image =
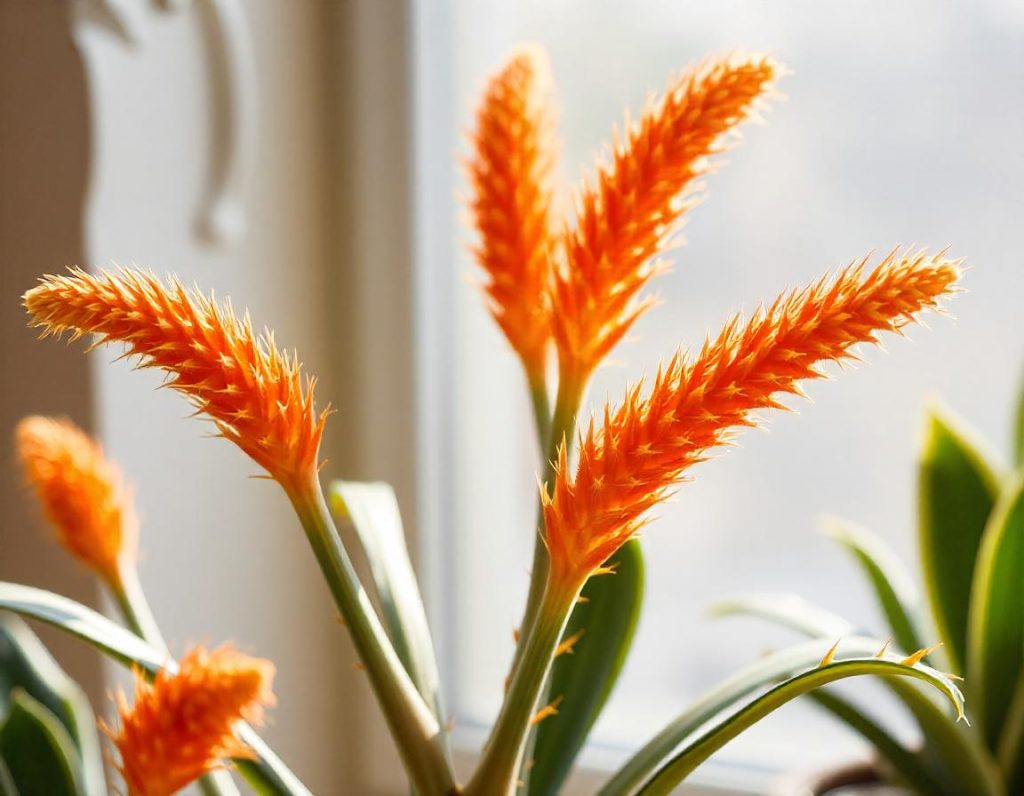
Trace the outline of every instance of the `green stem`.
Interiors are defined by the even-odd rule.
[[[120,582],[111,584],[111,590],[123,619],[133,633],[162,651],[167,651],[167,645],[159,629],[134,567],[123,567],[120,576]]]
[[[308,483],[286,489],[305,530],[307,537],[369,677],[392,734],[416,790],[424,794],[445,794],[457,792],[452,773],[444,755],[440,726],[407,674],[385,632],[341,542],[330,515],[319,482],[314,478]]]
[[[541,451],[546,452],[548,448],[552,421],[547,386],[544,380],[530,381],[530,392],[537,435]]]
[[[550,432],[547,438],[542,479],[543,483],[550,484],[554,477],[559,448],[564,438],[568,451],[571,451],[576,424],[576,418],[582,399],[584,387],[579,380],[562,376],[560,380],[554,415],[550,424]],[[530,583],[526,606],[520,628],[519,642],[514,653],[512,668],[513,673],[524,653],[525,642],[538,611],[547,580],[549,563],[547,550],[543,538],[544,519],[542,510],[539,509]]]
[[[465,789],[465,796],[509,796],[515,793],[521,758],[534,714],[558,645],[579,589],[571,589],[547,582],[536,619],[525,642],[523,655],[513,675],[510,686],[476,771]]]
[[[169,653],[167,645],[153,614],[138,577],[135,566],[122,566],[119,575],[119,581],[109,583],[112,594],[125,622],[133,633],[160,650]],[[239,796],[239,792],[227,771],[217,771],[200,777],[199,785],[205,796]]]

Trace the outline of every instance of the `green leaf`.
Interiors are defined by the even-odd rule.
[[[719,618],[733,616],[752,616],[768,620],[807,636],[836,639],[855,633],[855,627],[840,615],[819,607],[796,595],[782,594],[754,594],[736,596],[712,605],[709,612],[712,617]]]
[[[699,737],[688,742],[657,771],[639,792],[651,796],[665,796],[714,753],[735,737],[793,699],[830,683],[852,677],[871,675],[885,678],[902,677],[914,678],[929,684],[946,697],[953,706],[958,716],[962,716],[963,699],[956,685],[942,673],[920,664],[909,666],[894,660],[874,658],[851,658],[817,666],[793,676],[732,714],[715,720]]]
[[[942,773],[940,780],[955,783],[961,789],[957,793],[1000,796],[1003,792],[994,760],[976,732],[969,727],[959,726],[926,694],[909,682],[898,679],[890,679],[885,682],[915,718],[926,741],[926,748],[936,752],[928,758]],[[816,617],[829,612],[802,601],[764,600],[765,605],[758,606],[756,598],[748,598],[748,602],[754,606],[753,614],[790,628],[804,628],[805,635],[832,638],[831,633],[821,633],[828,625],[816,627]]]
[[[881,758],[891,769],[895,780],[901,784],[912,787],[913,791],[924,796],[943,796],[945,791],[934,775],[922,762],[920,758],[897,741],[887,730],[849,701],[824,689],[813,692],[808,696],[871,743]]]
[[[0,755],[5,760],[15,785],[22,796],[79,796],[84,793],[84,786],[78,777],[74,742],[60,721],[45,707],[19,687],[11,693],[9,712],[0,730]]]
[[[37,701],[62,724],[74,743],[76,776],[84,785],[88,794],[102,794],[107,792],[95,716],[84,693],[59,666],[28,626],[14,615],[4,613],[0,618],[0,714],[6,712],[11,694],[18,688]]]
[[[10,773],[9,768],[1,756],[0,759],[0,796],[20,796],[16,786]]]
[[[177,665],[173,660],[132,633],[89,608],[65,597],[44,590],[18,584],[0,582],[0,607],[50,624],[89,643],[115,660],[128,666],[137,666],[149,674],[154,674],[162,668],[175,672]],[[256,756],[256,760],[240,759],[233,760],[239,771],[259,794],[277,794],[281,796],[311,796],[309,791],[269,748],[248,724],[240,723],[235,727],[239,738],[249,746]]]
[[[644,566],[640,543],[632,539],[609,559],[608,565],[615,567],[615,574],[590,578],[582,593],[585,600],[576,605],[563,636],[566,640],[582,632],[571,653],[558,656],[553,665],[549,692],[552,699],[560,699],[558,713],[545,719],[538,727],[528,782],[528,793],[542,795],[558,793],[590,731],[600,714],[617,680],[633,640],[642,606],[644,585]]]
[[[970,727],[956,722],[927,694],[910,682],[893,679],[885,682],[915,718],[925,740],[925,751],[928,762],[940,772],[939,780],[952,785],[952,792],[969,796],[1005,796],[1006,790],[992,756],[982,743],[979,734]]]
[[[440,679],[432,640],[420,591],[407,548],[397,499],[391,486],[381,482],[371,483],[336,481],[330,487],[331,506],[337,518],[355,530],[369,564],[380,605],[382,623],[405,669],[441,725],[445,723],[440,687]]]
[[[920,600],[912,579],[893,552],[877,537],[866,530],[833,518],[827,522],[826,532],[855,557],[869,579],[898,647],[909,653],[927,646],[922,642],[919,627]]]
[[[733,675],[701,696],[649,741],[620,768],[599,792],[600,796],[617,796],[630,793],[675,749],[711,719],[762,688],[787,678],[820,662],[833,644],[829,641],[816,640],[803,643],[769,655]],[[880,641],[870,638],[854,636],[843,640],[840,645],[843,654],[855,656],[873,654],[881,645]]]
[[[1015,793],[1024,791],[1024,672],[1017,683],[997,749],[997,757],[1001,771],[1008,784],[1008,790]]]
[[[990,748],[995,748],[1004,726],[1017,684],[1024,672],[1024,479],[1019,477],[1007,486],[985,530],[978,555],[971,597],[967,677],[972,697],[972,714],[977,716]]]
[[[926,589],[935,621],[954,672],[963,675],[966,656],[970,593],[975,564],[981,539],[999,492],[999,481],[994,471],[957,421],[934,405],[927,413],[924,439],[919,466],[919,544]]]

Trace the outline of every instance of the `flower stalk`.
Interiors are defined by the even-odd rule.
[[[418,792],[426,794],[447,794],[456,792],[453,774],[444,753],[441,738],[442,729],[403,667],[365,591],[359,581],[349,555],[343,546],[329,511],[318,480],[314,471],[304,480],[283,484],[304,529],[308,540],[367,673],[411,779]]]
[[[535,619],[525,636],[522,657],[512,676],[508,691],[477,770],[464,789],[466,796],[510,796],[515,793],[521,761],[534,716],[564,630],[582,584],[570,584],[548,577]]]

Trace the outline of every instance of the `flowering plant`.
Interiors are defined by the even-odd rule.
[[[455,777],[431,639],[390,492],[378,485],[339,483],[330,490],[334,514],[322,489],[318,451],[327,414],[315,407],[313,379],[304,376],[296,358],[280,352],[271,333],[256,334],[249,319],[193,289],[135,270],[48,276],[24,296],[28,313],[44,335],[98,336],[96,344],[119,343],[144,366],[162,369],[177,390],[285,490],[350,633],[414,788],[420,794],[552,793],[559,789],[616,679],[628,649],[641,600],[643,564],[635,536],[696,463],[785,394],[800,394],[799,381],[820,377],[822,363],[851,359],[854,344],[874,342],[879,332],[897,331],[954,289],[959,264],[940,254],[896,250],[869,269],[866,259],[800,290],[785,293],[744,320],[738,315],[693,354],[678,352],[659,368],[650,385],[630,385],[621,404],[602,408],[599,421],[577,426],[591,374],[653,301],[643,290],[665,268],[661,258],[695,194],[696,184],[736,127],[756,111],[780,72],[769,58],[731,56],[688,69],[632,124],[577,195],[574,221],[557,215],[549,76],[543,53],[530,47],[515,54],[486,86],[468,162],[478,257],[492,314],[525,368],[542,456],[538,527],[529,593],[501,708],[475,769],[463,785]],[[158,631],[135,573],[133,512],[119,476],[94,443],[64,422],[31,418],[18,433],[26,470],[64,546],[98,574],[117,600],[127,629],[67,599],[24,586],[0,583],[0,605],[75,633],[139,672],[134,702],[120,698],[118,726],[109,727],[130,794],[167,794],[231,761],[260,793],[302,794],[308,792],[244,720],[255,721],[269,698],[270,665],[230,650],[192,650],[175,664]],[[923,652],[889,655],[875,639],[856,636],[835,643],[815,641],[770,656],[724,682],[656,735],[609,779],[602,794],[666,793],[730,739],[784,703],[827,683],[859,675],[920,679],[941,691],[962,716],[962,696],[951,678],[921,663]],[[350,558],[357,543],[371,562],[371,576],[361,583]],[[207,792],[228,793],[234,786],[222,776],[204,779]],[[336,521],[354,526],[343,542]]]

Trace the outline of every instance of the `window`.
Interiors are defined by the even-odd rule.
[[[1006,439],[1022,354],[1019,247],[1012,238],[1022,213],[1024,105],[1010,88],[1024,79],[1019,43],[1024,13],[1000,0],[969,6],[883,3],[767,5],[756,3],[610,3],[452,0],[449,20],[420,19],[418,64],[420,153],[419,219],[448,225],[420,240],[422,282],[436,285],[419,296],[429,338],[454,358],[445,377],[432,372],[425,383],[443,422],[430,433],[441,448],[430,483],[437,493],[433,523],[435,600],[453,713],[462,728],[488,724],[497,709],[525,593],[534,514],[536,460],[529,408],[518,366],[470,283],[475,267],[459,244],[440,252],[423,241],[470,239],[452,195],[462,183],[453,159],[486,77],[518,41],[543,43],[551,56],[560,102],[563,178],[571,186],[622,123],[624,107],[638,114],[648,91],[662,88],[668,75],[704,55],[737,49],[770,51],[790,67],[763,125],[745,126],[742,141],[707,180],[708,199],[689,214],[684,247],[672,252],[673,272],[656,281],[664,303],[643,318],[591,387],[590,407],[621,396],[627,381],[649,373],[679,345],[697,346],[731,314],[857,258],[911,242],[966,255],[972,267],[949,318],[939,318],[866,354],[867,363],[809,388],[812,401],[790,401],[796,414],[771,413],[764,431],[744,433],[738,447],[701,466],[645,535],[648,572],[647,602],[629,664],[597,731],[599,746],[620,750],[644,741],[706,687],[790,637],[755,622],[707,619],[708,604],[738,592],[794,591],[876,630],[883,626],[857,570],[816,528],[823,513],[835,514],[875,529],[913,565],[914,461],[920,411],[933,392],[994,439]],[[727,747],[718,759],[726,778],[825,764],[857,754],[859,742],[807,705],[794,705]],[[447,290],[454,293],[454,315],[437,307]]]

